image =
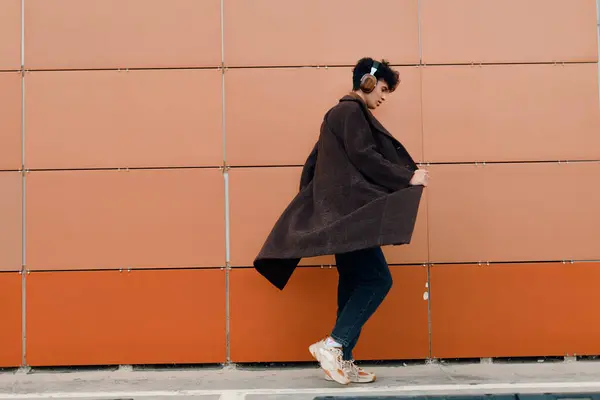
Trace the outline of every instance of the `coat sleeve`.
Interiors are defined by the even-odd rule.
[[[304,189],[312,181],[314,174],[315,170],[318,151],[318,141],[314,146],[314,147],[307,159],[302,170],[300,181],[300,191]]]
[[[393,191],[408,187],[415,172],[407,168],[393,163],[383,157],[377,150],[377,146],[370,126],[363,112],[357,107],[352,107],[344,113],[342,124],[342,133],[344,145],[347,153],[350,160],[362,174],[374,183]]]

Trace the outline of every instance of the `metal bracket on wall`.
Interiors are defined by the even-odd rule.
[[[320,269],[333,269],[334,267],[334,265],[328,264],[322,264],[318,267],[320,267]]]
[[[227,172],[229,171],[231,167],[227,165],[226,161],[223,161],[223,163],[220,167],[219,165],[219,170],[223,173]]]

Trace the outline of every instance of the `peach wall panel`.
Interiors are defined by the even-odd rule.
[[[307,346],[329,334],[335,322],[337,303],[337,273],[335,269],[304,267],[298,269],[283,292],[270,285],[265,279],[252,269],[234,269],[231,274],[231,357],[234,362],[288,361],[310,361],[311,357]],[[426,359],[429,352],[428,319],[428,306],[422,295],[426,292],[427,270],[423,267],[392,267],[394,286],[381,307],[366,324],[354,356],[361,360],[404,359]]]
[[[16,367],[21,365],[22,356],[22,276],[18,273],[12,272],[8,273],[4,272],[0,272],[0,321],[2,321],[2,329],[0,329],[0,368],[7,367]]]
[[[564,61],[598,61],[598,54],[596,24],[596,0],[505,0],[491,1],[469,0],[421,0],[421,10],[422,54],[424,64],[545,62]]]
[[[216,169],[178,169],[174,170],[85,171],[31,172],[27,177],[27,263],[29,268],[35,270],[205,267],[223,266],[225,262],[224,191],[222,173]]]
[[[425,159],[432,162],[447,161],[492,161],[600,159],[600,107],[598,97],[598,69],[596,64],[572,64],[568,65],[548,65],[468,66],[427,67],[423,69],[423,123]]]
[[[21,168],[22,161],[22,96],[21,77],[19,73],[15,72],[0,73],[0,170],[17,170]]]
[[[2,0],[0,3],[0,70],[18,70],[21,66],[21,14],[21,0]]]
[[[27,277],[27,363],[33,366],[198,363],[219,363],[225,361],[225,273],[221,270],[185,270],[135,271],[106,271],[34,272]]]
[[[58,168],[152,167],[157,166],[218,166],[222,164],[222,90],[221,73],[217,70],[137,70],[128,72],[108,71],[33,72],[26,75],[26,167],[35,169]]]
[[[375,7],[365,7],[364,3],[357,0],[335,0],[331,1],[307,0],[300,2],[283,2],[276,0],[247,1],[243,0],[224,0],[224,27],[225,61],[228,66],[285,66],[320,65],[352,65],[364,56],[385,58],[396,64],[416,64],[419,60],[418,35],[418,0],[380,0]],[[359,24],[376,22],[377,27],[372,35],[365,26],[356,25],[359,20]]]
[[[231,262],[233,266],[251,266],[255,257],[258,253],[277,219],[297,193],[301,171],[301,167],[276,167],[274,168],[235,168],[230,171],[229,186],[230,199],[231,255]],[[427,238],[426,196],[423,201],[417,220],[412,243],[408,245],[398,246],[386,246],[384,250],[388,264],[409,264],[426,262],[428,257]],[[300,265],[334,265],[335,261],[333,255],[302,259]]]
[[[220,0],[91,0],[82,2],[78,0],[25,0],[25,66],[30,69],[73,69],[128,68],[192,67],[218,66],[221,62]]]
[[[19,271],[22,267],[22,178],[20,172],[0,172],[0,271]]]
[[[472,265],[444,265],[431,267],[431,298],[432,358],[507,357],[597,355],[600,351],[597,338],[600,333],[600,320],[595,308],[600,298],[595,284],[600,278],[600,265],[596,263],[557,264],[517,264],[493,265],[481,267]]]
[[[429,225],[431,261],[435,263],[451,262],[572,260],[591,260],[600,259],[600,252],[595,244],[600,233],[600,215],[597,211],[597,206],[600,202],[600,186],[596,183],[600,172],[600,162],[585,163],[562,163],[463,165],[441,165],[431,166],[431,183],[429,187]]]
[[[267,165],[302,165],[316,142],[325,113],[352,89],[352,68],[284,68],[280,69],[229,69],[225,75],[227,160],[229,165],[240,166]],[[384,105],[373,113],[393,135],[404,144],[416,160],[422,160],[421,121],[421,77],[419,67],[394,67],[400,71],[401,82],[396,92],[392,93]],[[270,81],[285,83],[285,90],[278,84],[269,84]],[[269,149],[277,149],[277,151],[265,151]]]

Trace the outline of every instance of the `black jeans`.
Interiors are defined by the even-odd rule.
[[[382,249],[378,247],[335,255],[339,277],[338,290],[338,305],[337,320],[331,336],[335,340],[343,346],[343,360],[353,360],[352,352],[358,341],[363,326],[378,308],[392,287],[392,277]]]

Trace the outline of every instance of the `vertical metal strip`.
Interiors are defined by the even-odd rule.
[[[598,68],[598,80],[599,98],[600,100],[600,0],[596,0],[597,22],[597,33],[598,55],[597,62]]]
[[[26,303],[27,295],[27,283],[26,279],[27,275],[26,268],[23,266],[21,270],[21,304],[22,308],[21,312],[22,346],[22,352],[21,367],[26,367],[27,365],[27,327],[27,301]]]
[[[432,328],[431,305],[431,266],[429,263],[427,266],[427,292],[428,296],[427,300],[428,312],[428,328],[429,358],[430,360],[433,359],[432,342]]]
[[[427,221],[426,225],[427,237],[427,261],[426,265],[427,269],[427,292],[428,296],[427,300],[428,312],[428,324],[429,346],[429,354],[430,360],[433,356],[432,347],[432,326],[431,303],[432,299],[431,284],[431,269],[432,265],[431,262],[430,249],[431,245],[430,236],[430,229],[429,202],[429,194],[427,194],[425,202],[426,210]]]
[[[426,216],[427,246],[427,261],[425,265],[427,272],[427,283],[426,283],[428,327],[428,355],[429,359],[433,359],[432,344],[432,329],[431,306],[431,274],[430,239],[429,212],[429,196],[427,192],[424,203]],[[421,142],[422,160],[424,164],[426,162],[425,155],[424,127],[423,102],[423,82],[424,76],[423,51],[422,28],[422,1],[418,0],[418,35],[419,57],[419,80],[421,108]]]
[[[222,150],[225,184],[225,209],[226,235],[225,239],[226,243],[226,261],[229,266],[230,259],[230,251],[229,218],[229,180],[227,160],[226,141],[226,104],[225,77],[224,46],[224,0],[221,0],[221,41],[222,63],[221,77],[222,81]]]
[[[222,75],[221,74],[222,98],[222,151],[223,163],[225,166],[227,158],[226,137],[226,118],[225,113],[226,115],[225,104],[225,67],[223,67],[221,71]]]
[[[224,54],[225,50],[224,39],[224,0],[221,0],[220,5],[220,13],[221,33],[221,60],[223,64],[224,62]]]
[[[422,30],[422,19],[421,0],[418,0],[418,35],[419,57],[419,64],[421,64],[422,66],[423,61]]]
[[[22,264],[21,268],[22,280],[22,297],[21,301],[22,313],[22,366],[26,366],[26,324],[27,320],[26,287],[27,264],[26,253],[26,248],[27,244],[26,237],[26,192],[26,187],[27,173],[25,167],[25,155],[24,151],[25,145],[25,75],[22,71],[21,76],[22,106],[21,132],[22,136],[22,156],[21,179],[22,188],[21,211],[22,215],[21,224],[21,247]]]
[[[226,277],[225,285],[226,295],[226,365],[231,363],[231,357],[230,334],[230,298],[229,294],[230,284],[230,269],[226,267],[225,271]]]
[[[224,55],[225,51],[224,36],[224,1],[226,0],[221,0],[220,18],[221,32],[221,61],[222,83],[222,147],[222,151],[223,161],[225,165],[227,158],[226,153],[226,124],[225,95],[225,62]]]
[[[27,365],[26,349],[27,347],[27,298],[26,294],[27,288],[27,253],[26,249],[27,243],[27,226],[26,221],[27,215],[27,173],[25,169],[25,78],[25,74],[21,70],[21,153],[21,243],[21,347],[21,363],[23,367]]]
[[[430,237],[429,214],[429,196],[427,192],[425,199],[426,226],[427,236],[427,260],[426,264],[427,274],[427,292],[427,306],[428,328],[428,356],[430,360],[433,358],[432,345],[432,329],[431,306],[431,276]],[[419,80],[421,108],[421,143],[422,159],[425,164],[425,155],[424,126],[423,103],[423,84],[424,76],[423,51],[422,28],[422,1],[418,0],[418,34],[419,56]]]
[[[21,286],[21,315],[22,345],[22,355],[21,366],[26,368],[27,364],[26,348],[27,350],[27,300],[27,274],[25,250],[26,246],[26,214],[26,173],[22,171],[22,227],[22,247]]]
[[[21,276],[21,319],[22,341],[22,355],[21,366],[26,368],[27,364],[27,354],[26,356],[27,342],[27,282],[26,237],[26,187],[27,173],[23,168],[21,174],[22,193],[21,210],[22,215],[21,224],[22,231],[21,244],[22,255]],[[25,80],[23,76],[21,80]]]
[[[21,226],[21,247],[22,252],[21,279],[21,326],[22,352],[21,367],[27,367],[27,329],[27,274],[26,267],[27,263],[26,256],[26,183],[25,160],[25,64],[25,0],[21,0],[21,55],[20,59],[21,67],[21,180],[22,188],[21,211],[22,215]]]
[[[230,266],[231,259],[230,258],[230,218],[229,185],[229,171],[226,169],[224,172],[225,196],[225,230],[226,252],[226,260],[227,266]]]
[[[21,127],[22,141],[21,155],[22,157],[22,167],[24,170],[25,162],[25,136],[24,138],[25,130],[25,98],[24,91],[25,63],[25,0],[21,0],[21,58],[20,63],[21,63],[22,103]]]
[[[222,120],[222,150],[223,164],[225,215],[225,258],[226,262],[225,271],[225,301],[226,325],[225,329],[226,341],[226,364],[231,363],[230,324],[230,238],[229,183],[229,169],[227,165],[226,130],[226,110],[225,73],[226,69],[225,64],[224,21],[224,0],[220,0],[220,7],[221,43],[221,60]]]
[[[230,218],[229,207],[229,173],[226,167],[224,173],[225,199],[225,225],[226,255],[225,281],[226,309],[226,363],[231,363],[230,329],[230,276],[231,272],[230,261],[230,229],[229,216]]]
[[[25,53],[24,51],[25,47],[25,0],[22,0],[21,3],[21,68],[24,69]]]

